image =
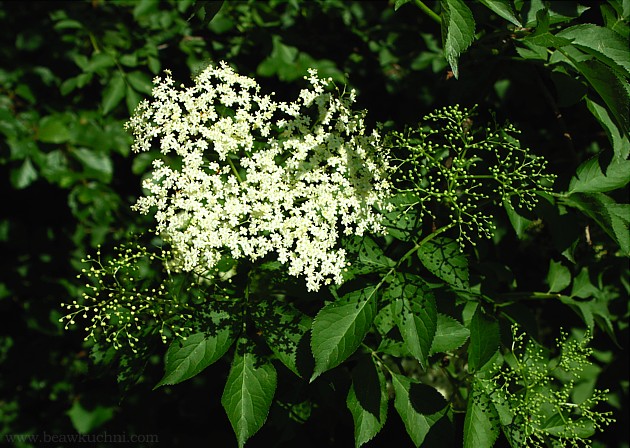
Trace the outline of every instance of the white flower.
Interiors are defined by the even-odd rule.
[[[376,208],[381,206],[390,193],[388,156],[376,131],[367,133],[362,116],[350,110],[355,96],[338,97],[327,91],[331,80],[320,80],[312,69],[306,78],[311,87],[300,91],[297,101],[290,103],[275,101],[271,95],[262,95],[256,80],[236,74],[225,62],[216,67],[209,67],[198,76],[193,86],[176,88],[170,74],[156,79],[152,102],[143,102],[128,124],[135,137],[134,151],[147,151],[157,144],[165,160],[156,160],[151,175],[144,183],[146,193],[134,206],[141,214],[154,213],[158,230],[172,247],[171,269],[207,273],[226,253],[236,259],[245,257],[253,261],[274,253],[280,262],[288,264],[288,272],[295,276],[305,276],[308,290],[316,290],[323,284],[341,281],[341,273],[347,264],[345,251],[339,248],[339,236],[383,231]]]

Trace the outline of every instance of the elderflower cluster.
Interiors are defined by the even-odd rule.
[[[163,157],[154,160],[152,172],[143,184],[147,194],[138,200],[135,209],[144,214],[154,213],[158,231],[173,251],[167,267],[176,271],[209,272],[224,255],[252,260],[275,254],[280,263],[287,264],[289,275],[305,277],[308,290],[316,290],[323,284],[341,281],[341,273],[347,265],[346,252],[337,245],[341,235],[383,232],[380,215],[375,211],[390,194],[388,157],[377,131],[367,132],[362,115],[351,110],[356,94],[337,96],[329,91],[331,80],[319,79],[313,69],[306,78],[310,87],[301,90],[295,102],[276,101],[273,96],[264,94],[255,80],[237,74],[225,63],[204,70],[190,87],[176,85],[169,72],[162,78],[156,78],[152,102],[144,101],[128,124],[135,137],[134,151],[147,151],[157,145]]]

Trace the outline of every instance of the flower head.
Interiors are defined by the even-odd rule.
[[[305,276],[309,290],[317,290],[322,284],[341,281],[341,272],[347,263],[346,254],[337,244],[340,235],[382,231],[380,215],[375,211],[390,192],[388,158],[377,131],[367,132],[362,115],[351,110],[354,94],[338,96],[329,90],[330,80],[319,79],[312,70],[306,78],[310,86],[302,90],[294,102],[276,101],[272,95],[264,95],[255,80],[237,74],[225,63],[203,70],[192,87],[176,86],[169,72],[165,78],[156,78],[152,101],[142,103],[128,125],[135,137],[134,151],[146,151],[157,145],[164,157],[155,160],[150,177],[143,183],[146,193],[134,207],[142,213],[155,213],[158,231],[171,246],[173,255],[168,267],[176,270],[207,272],[225,255],[254,260],[274,253],[280,262],[287,264],[290,275]]]

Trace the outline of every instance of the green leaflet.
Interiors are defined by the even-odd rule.
[[[478,380],[474,380],[470,394],[464,424],[464,448],[491,448],[494,444],[499,434],[499,424],[500,420],[496,410],[488,396],[480,385]]]
[[[610,197],[603,193],[574,193],[564,200],[566,204],[578,209],[591,218],[618,244],[625,255],[630,255],[630,204],[618,204]]]
[[[622,77],[602,62],[595,60],[589,60],[581,61],[573,60],[574,65],[584,76],[602,98],[617,122],[622,132],[627,134],[630,130],[630,117],[628,113],[630,106],[630,90],[627,79]]]
[[[437,314],[437,325],[434,339],[431,347],[430,354],[450,352],[455,350],[462,346],[469,337],[471,331],[453,318],[443,314]]]
[[[455,78],[459,78],[458,60],[459,56],[471,45],[475,37],[475,22],[471,11],[465,3],[461,0],[441,0],[442,18],[442,37],[445,56],[450,65]]]
[[[172,385],[182,382],[195,376],[222,357],[235,340],[231,329],[223,329],[218,331],[215,335],[209,336],[203,333],[194,334],[190,336],[185,340],[176,340],[171,343],[165,357],[165,374],[155,388],[165,385]]]
[[[302,342],[311,326],[310,318],[288,304],[271,304],[268,302],[261,302],[253,309],[252,316],[256,326],[262,334],[269,347],[280,361],[290,370],[298,376],[302,376],[297,362],[298,354],[298,350]]]
[[[607,28],[592,24],[580,24],[563,30],[556,34],[556,36],[572,40],[572,45],[594,56],[599,60],[614,69],[620,71],[626,76],[630,76],[630,51],[628,51],[628,42],[623,39],[619,34]]]
[[[38,139],[43,142],[50,143],[59,144],[67,141],[71,138],[70,131],[65,121],[61,115],[49,115],[41,119],[39,123],[39,128],[37,134]]]
[[[630,154],[630,141],[627,135],[622,133],[612,119],[606,108],[587,98],[585,101],[589,110],[605,129],[612,146],[616,158],[627,159]]]
[[[312,330],[311,347],[315,360],[315,367],[311,380],[312,381],[322,373],[338,365],[355,352],[370,328],[376,314],[376,290],[373,286],[364,289],[351,292],[333,302],[328,304],[321,309],[313,321]]]
[[[125,95],[126,89],[126,84],[121,72],[115,72],[112,76],[107,86],[103,92],[101,105],[103,114],[106,115],[110,112],[121,102]]]
[[[422,444],[433,425],[443,417],[447,403],[439,392],[433,388],[415,381],[402,375],[397,374],[393,374],[392,378],[395,394],[395,400],[394,405],[404,424],[408,434],[417,448]]]
[[[12,186],[16,189],[22,189],[28,187],[32,183],[38,178],[38,174],[33,165],[30,158],[25,158],[24,161],[20,167],[12,170],[10,176]]]
[[[630,181],[630,161],[615,157],[605,167],[601,156],[596,156],[587,160],[578,167],[575,175],[570,183],[568,193],[598,193],[610,191],[625,187]]]
[[[386,383],[383,372],[375,366],[371,358],[366,356],[361,358],[352,372],[353,381],[348,394],[346,402],[354,420],[355,447],[359,447],[371,440],[383,427],[387,418],[388,397]]]
[[[437,311],[434,296],[423,283],[418,283],[416,278],[416,282],[405,282],[393,290],[399,293],[390,293],[393,299],[393,313],[396,324],[409,351],[420,363],[423,368],[427,368],[427,361],[437,327]],[[407,279],[401,276],[398,281],[403,281]]]
[[[428,270],[439,278],[457,288],[466,289],[469,281],[468,262],[465,255],[461,253],[459,245],[456,241],[445,237],[437,237],[432,240],[428,241],[421,246],[417,253],[421,262]]]
[[[509,0],[480,0],[482,4],[483,4],[498,15],[503,18],[509,21],[516,26],[521,27],[522,25],[518,19],[515,15]]]
[[[503,200],[503,205],[505,209],[511,224],[516,233],[519,238],[524,238],[527,228],[531,225],[532,221],[524,217],[517,212],[512,205],[508,200]]]
[[[475,371],[480,369],[492,358],[499,348],[500,342],[499,323],[493,318],[486,316],[481,305],[476,310],[469,325],[470,333],[470,345],[468,351],[468,363],[470,371]]]
[[[276,371],[272,364],[260,359],[252,352],[239,353],[237,349],[232,365],[222,396],[221,402],[227,414],[237,438],[239,447],[243,447],[246,441],[260,429],[265,422],[274,396],[277,383],[277,376]],[[239,341],[239,347],[245,342]]]
[[[551,259],[547,276],[547,282],[549,285],[549,292],[559,292],[563,290],[569,286],[571,282],[571,273],[568,268],[563,265],[559,262],[552,260]]]

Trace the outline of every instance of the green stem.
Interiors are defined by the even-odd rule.
[[[385,282],[389,276],[393,274],[400,267],[402,263],[417,251],[421,246],[437,236],[455,226],[455,222],[448,225],[440,228],[431,233],[417,243],[401,257],[395,265],[383,276],[381,280],[376,286],[371,294],[375,294]]]
[[[229,164],[231,168],[233,173],[239,182],[240,183],[244,182],[243,181],[238,172],[235,166],[229,156],[227,158]]]
[[[426,5],[423,1],[419,0],[414,0],[415,4],[433,20],[439,24],[441,25],[442,21],[439,15]]]
[[[515,292],[511,293],[499,294],[498,298],[512,301],[517,300],[526,300],[530,299],[537,300],[546,300],[557,299],[561,297],[561,294],[555,293],[531,292]],[[505,304],[497,304],[500,306]]]

